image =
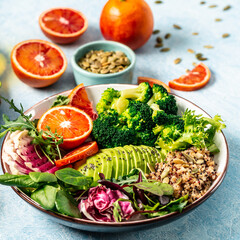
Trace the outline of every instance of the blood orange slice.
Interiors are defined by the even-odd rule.
[[[47,10],[42,13],[39,18],[39,24],[41,29],[46,36],[56,43],[65,44],[71,43],[75,41],[87,30],[88,24],[86,17],[80,12],[76,10],[69,8],[53,8],[48,10]]]
[[[67,61],[65,56],[61,49],[57,46],[47,41],[41,40],[28,40],[19,43],[14,47],[11,53],[11,62],[13,70],[20,80],[32,87],[36,87],[37,88],[49,86],[57,81],[65,71],[67,66]]]
[[[86,90],[83,84],[81,83],[73,89],[69,95],[70,102],[69,104],[74,107],[76,107],[83,110],[84,111],[94,120],[96,119],[98,115],[97,114],[94,110],[91,102],[88,97]]]
[[[37,127],[38,131],[46,131],[48,126],[52,132],[56,132],[63,137],[63,144],[60,146],[65,149],[71,149],[76,147],[83,143],[89,136],[92,130],[93,124],[91,119],[88,114],[81,110],[77,108],[70,106],[61,106],[57,107],[54,107],[45,112],[41,117],[38,122]]]
[[[211,75],[211,73],[208,67],[202,63],[200,63],[192,70],[187,73],[186,75],[182,75],[180,78],[169,81],[169,87],[177,90],[186,91],[191,91],[199,89],[203,87],[209,82]]]
[[[62,159],[55,161],[56,166],[59,167],[65,166],[69,164],[73,163],[79,160],[85,160],[86,158],[95,154],[98,152],[98,146],[96,141],[90,141],[92,142],[87,142],[83,144],[79,147],[70,152],[63,157]]]
[[[161,85],[166,88],[168,92],[171,92],[170,87],[169,89],[168,85],[161,81],[160,80],[148,77],[140,77],[142,76],[138,77],[138,84],[142,83],[143,82],[148,82],[152,88],[153,84],[156,84]]]

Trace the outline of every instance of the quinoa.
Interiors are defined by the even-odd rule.
[[[192,203],[206,193],[217,176],[216,169],[216,165],[213,159],[213,155],[206,149],[200,149],[200,150],[195,147],[192,147],[188,149],[183,151],[174,151],[167,154],[166,158],[163,162],[155,164],[155,172],[151,172],[148,176],[149,179],[157,180],[172,185],[174,189],[173,197],[176,199],[188,194],[188,202]]]

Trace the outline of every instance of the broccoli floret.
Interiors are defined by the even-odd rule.
[[[92,133],[93,139],[95,139],[98,143],[99,147],[104,148],[109,148],[131,144],[133,144],[136,142],[135,137],[135,132],[131,129],[130,129],[122,122],[121,121],[118,114],[116,110],[112,109],[109,110],[101,113],[100,113],[98,117],[93,123],[93,128]]]
[[[159,107],[162,110],[166,113],[168,114],[172,114],[176,115],[178,110],[178,107],[177,106],[175,97],[172,95],[168,95],[168,96],[161,98],[163,99],[158,100],[155,102]]]
[[[155,145],[155,143],[157,139],[157,135],[155,135],[153,131],[151,129],[147,129],[147,130],[140,132],[138,132],[136,138],[137,136],[137,145],[156,146]]]
[[[165,89],[162,85],[154,84],[153,83],[152,92],[152,96],[147,103],[149,105],[151,105],[156,102],[156,101],[161,99],[167,96],[168,96],[168,91],[167,93],[166,87]]]
[[[137,101],[130,101],[128,108],[122,113],[121,117],[122,121],[125,121],[128,127],[133,129],[136,131],[143,131],[147,129],[152,129],[154,126],[155,125],[153,121],[152,120],[152,115],[153,111],[147,104]]]
[[[125,89],[121,91],[121,97],[132,100],[139,101],[145,103],[150,99],[152,95],[152,91],[151,87],[148,82],[144,82],[140,84],[139,85],[137,88]]]
[[[97,103],[96,108],[96,109],[98,113],[99,114],[111,108],[114,103],[119,99],[120,95],[120,91],[116,90],[112,88],[107,88],[102,94],[100,101]]]

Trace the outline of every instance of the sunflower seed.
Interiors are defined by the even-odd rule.
[[[173,24],[173,27],[176,29],[180,29],[178,30],[182,29],[179,25]]]
[[[217,7],[217,5],[210,5],[209,8],[213,8]]]
[[[216,18],[215,21],[218,22],[222,21],[222,19],[220,18]]]
[[[156,39],[157,43],[162,43],[162,41],[163,41],[161,37],[157,37]]]
[[[164,2],[161,1],[155,1],[156,4],[160,4]]]
[[[195,32],[193,32],[192,35],[199,35],[199,33]]]
[[[171,36],[171,34],[169,33],[167,33],[164,38],[167,39],[169,39]]]
[[[200,4],[202,5],[206,3],[205,1],[201,1]]]
[[[166,52],[170,51],[170,48],[163,48],[159,51],[162,52]]]
[[[223,11],[229,10],[231,7],[232,6],[228,5],[227,6],[223,8]]]
[[[163,43],[157,43],[157,45],[156,43],[154,47],[157,48],[163,47]]]
[[[175,62],[173,63],[178,64],[182,61],[181,58],[178,58],[173,61]]]
[[[205,45],[204,48],[210,49],[215,48],[211,45]]]
[[[190,53],[193,53],[191,54],[195,53],[195,51],[191,49],[186,50]]]
[[[156,34],[160,33],[160,30],[157,29],[153,31],[152,34]]]
[[[226,33],[221,36],[224,38],[226,38],[230,36],[230,34]]]

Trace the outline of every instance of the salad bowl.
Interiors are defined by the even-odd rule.
[[[52,220],[64,225],[78,229],[89,231],[102,232],[128,231],[144,229],[160,226],[184,216],[201,204],[206,200],[215,192],[222,182],[225,176],[227,170],[229,155],[228,147],[226,139],[222,131],[215,134],[215,142],[220,150],[220,152],[214,155],[214,160],[217,165],[217,177],[204,195],[184,208],[182,212],[175,212],[162,216],[141,220],[137,220],[122,222],[99,222],[83,219],[70,217],[60,214],[43,209],[40,205],[29,197],[23,192],[19,188],[13,187],[12,188],[19,196],[33,207],[37,209],[47,217],[51,218]],[[130,84],[104,84],[100,85],[85,86],[89,98],[93,103],[93,107],[99,101],[104,90],[110,87],[119,90],[127,89],[136,87],[136,85]],[[69,90],[49,97],[36,104],[24,113],[28,115],[31,114],[35,120],[40,118],[43,113],[48,110],[58,95],[68,95],[71,90]],[[210,117],[205,111],[193,103],[181,97],[174,95],[177,102],[179,114],[180,114],[187,109],[194,110],[196,114],[201,114],[206,117]],[[1,164],[4,173],[11,173],[10,169],[6,162],[1,157]],[[1,153],[2,153],[10,134],[7,134],[3,142]]]

